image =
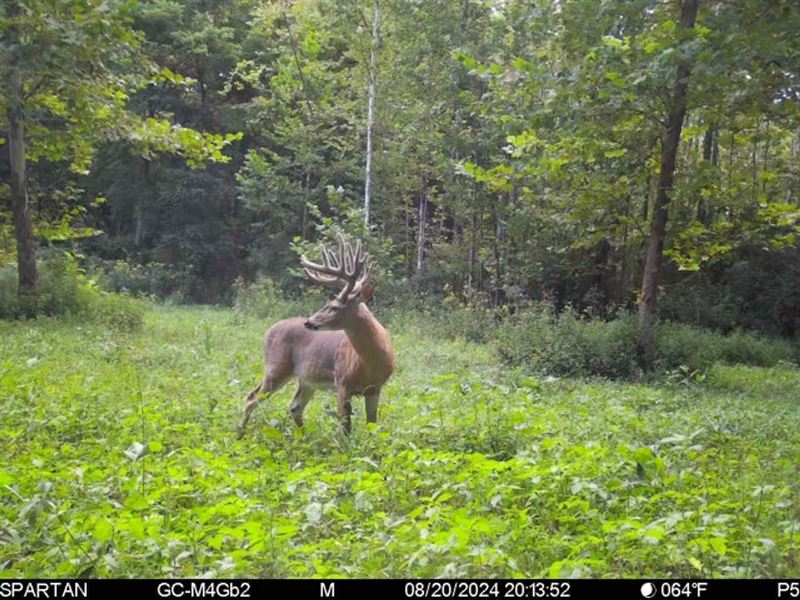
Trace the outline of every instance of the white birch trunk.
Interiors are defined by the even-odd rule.
[[[366,158],[364,203],[365,225],[369,228],[372,178],[373,130],[376,96],[377,66],[377,55],[379,39],[379,27],[380,19],[379,2],[376,0],[374,9],[369,74],[368,108],[366,138]]]

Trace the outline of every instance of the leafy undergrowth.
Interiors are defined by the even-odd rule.
[[[139,577],[190,576],[311,577],[570,577],[797,577],[800,573],[800,432],[800,372],[791,368],[714,367],[702,383],[641,386],[590,381],[527,378],[503,373],[488,349],[462,342],[444,342],[426,337],[424,323],[391,326],[400,368],[383,393],[378,427],[367,427],[358,402],[351,439],[338,435],[332,395],[319,393],[308,409],[306,430],[296,431],[287,415],[293,384],[261,404],[243,441],[233,436],[243,396],[262,375],[260,341],[265,325],[224,310],[156,307],[148,312],[142,332],[117,333],[96,325],[54,320],[0,324],[0,577],[94,576]]]

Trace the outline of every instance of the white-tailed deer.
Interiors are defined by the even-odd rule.
[[[307,275],[315,282],[341,291],[308,319],[298,317],[281,320],[266,332],[264,344],[265,372],[263,381],[247,395],[239,430],[239,438],[243,435],[251,414],[261,398],[272,393],[293,377],[299,378],[299,386],[289,409],[295,423],[302,428],[304,409],[318,388],[335,389],[340,422],[345,432],[349,434],[351,426],[351,396],[364,395],[367,422],[376,422],[381,388],[394,370],[394,358],[389,336],[365,304],[372,296],[373,286],[369,283],[370,263],[359,239],[354,249],[340,234],[338,241],[338,255],[322,246],[323,264],[316,264],[301,256],[301,262]]]

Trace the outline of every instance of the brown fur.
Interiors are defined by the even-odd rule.
[[[322,387],[336,389],[338,412],[344,432],[350,432],[351,397],[358,394],[365,397],[367,422],[376,422],[379,395],[382,387],[394,370],[394,358],[389,335],[358,296],[343,302],[335,298],[308,320],[298,317],[281,320],[268,330],[264,340],[265,376],[261,383],[247,395],[240,430],[241,437],[251,414],[261,397],[272,393],[293,377],[300,379],[298,389],[290,406],[290,412],[296,424],[302,427],[304,408],[314,395],[315,389]]]

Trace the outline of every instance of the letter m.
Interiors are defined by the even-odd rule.
[[[325,598],[330,598],[335,597],[334,581],[326,585],[324,582],[321,582],[320,587],[320,597]]]

